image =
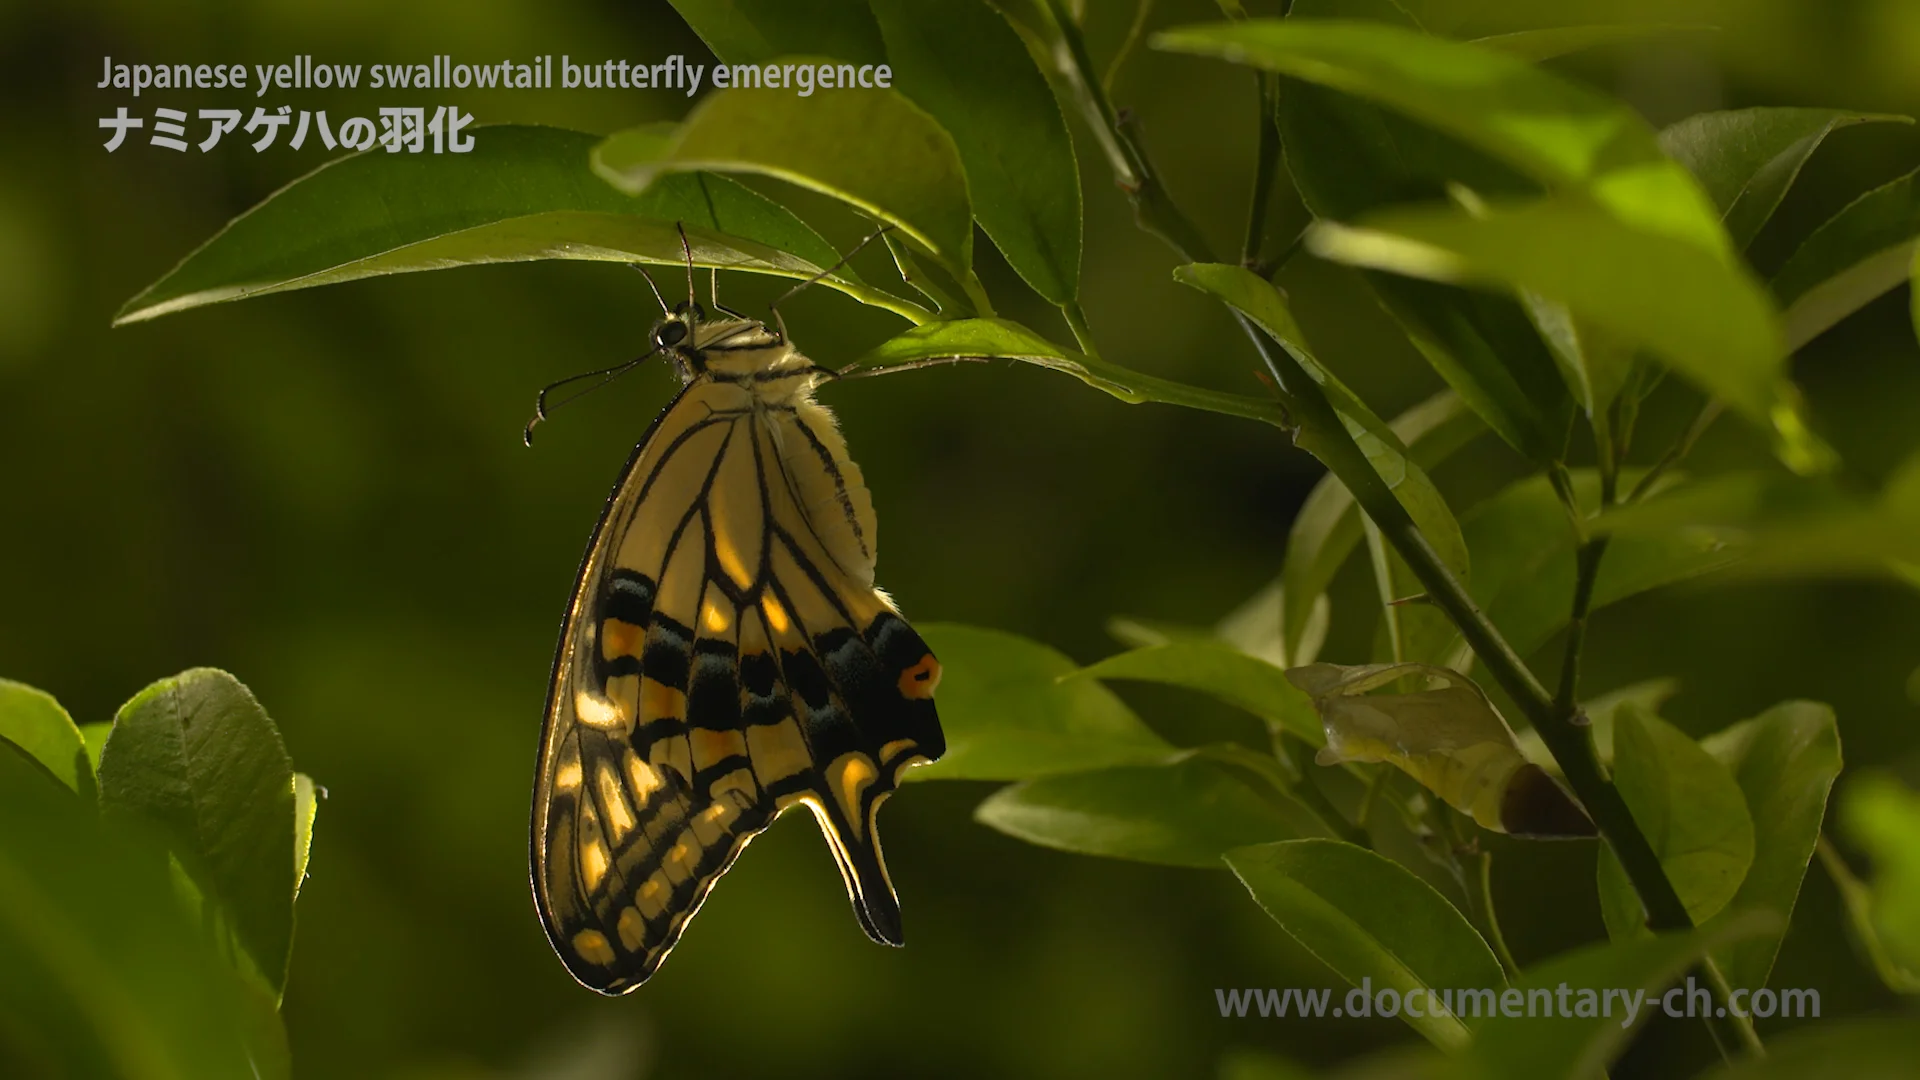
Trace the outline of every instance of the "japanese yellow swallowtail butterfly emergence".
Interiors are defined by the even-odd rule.
[[[692,298],[689,250],[689,301],[668,311],[652,330],[652,349],[673,363],[684,385],[639,441],[593,532],[564,619],[547,701],[531,822],[531,877],[538,910],[553,947],[577,981],[606,995],[630,993],[657,970],[716,881],[756,834],[796,803],[812,811],[838,864],[860,925],[877,943],[902,944],[900,909],[882,858],[875,813],[908,767],[940,758],[945,743],[932,700],[941,669],[928,647],[874,583],[876,524],[870,496],[830,412],[812,399],[816,386],[837,376],[798,353],[783,329],[724,310],[712,318]]]

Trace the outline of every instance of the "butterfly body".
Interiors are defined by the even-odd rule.
[[[673,311],[655,330],[655,346],[673,361],[685,385],[638,444],[590,542],[562,628],[536,779],[532,834],[533,887],[550,940],[576,979],[601,993],[627,993],[655,971],[707,894],[750,839],[793,804],[812,810],[828,840],[863,928],[877,941],[900,944],[900,916],[875,831],[875,814],[909,766],[938,759],[945,747],[932,700],[940,665],[873,582],[876,530],[871,500],[830,413],[812,399],[815,387],[831,377],[765,323],[739,318],[709,320],[691,303]]]

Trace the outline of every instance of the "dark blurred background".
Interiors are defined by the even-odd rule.
[[[147,92],[137,101],[97,88],[103,55],[130,62],[410,61],[440,52],[477,63],[544,53],[639,59],[706,51],[665,3],[277,3],[0,4],[0,673],[53,691],[81,722],[101,720],[148,681],[195,664],[224,666],[250,684],[284,730],[295,764],[326,786],[285,1008],[301,1077],[690,1076],[1199,1076],[1240,1046],[1320,1065],[1415,1035],[1393,1021],[1221,1020],[1215,986],[1343,986],[1264,917],[1230,876],[1107,862],[1031,849],[970,821],[986,785],[916,785],[890,805],[886,837],[913,944],[893,952],[864,941],[817,831],[803,818],[777,826],[726,879],[663,972],[635,996],[609,1002],[573,985],[545,943],[526,888],[526,812],[553,637],[583,543],[626,451],[671,390],[665,372],[649,368],[561,413],[532,451],[518,437],[539,385],[635,354],[657,309],[634,274],[607,265],[548,263],[399,276],[221,306],[110,331],[112,311],[233,216],[327,158],[318,147],[171,152],[135,135],[109,155],[96,122],[115,108],[290,105],[364,115],[383,105],[457,103],[483,123],[536,121],[600,133],[685,111],[686,98],[643,91],[395,92]],[[1264,426],[1164,406],[1128,406],[1036,369],[996,365],[945,369],[829,389],[886,526],[880,577],[911,617],[999,626],[1053,643],[1083,662],[1115,650],[1102,625],[1115,613],[1209,623],[1269,580],[1317,465]],[[1849,764],[1914,770],[1920,597],[1874,582],[1745,582],[1670,590],[1603,613],[1585,681],[1592,692],[1663,674],[1683,681],[1668,716],[1698,734],[1797,695],[1835,704]],[[1429,28],[1468,35],[1562,22],[1634,20],[1722,27],[1588,53],[1556,66],[1632,101],[1657,125],[1706,108],[1795,103],[1920,114],[1920,7],[1907,0],[1561,3],[1427,1]],[[1251,352],[1215,304],[1171,280],[1172,256],[1137,230],[1095,155],[1086,157],[1085,307],[1107,356],[1146,372],[1256,394]],[[1244,69],[1146,52],[1123,72],[1115,98],[1136,109],[1171,189],[1224,251],[1237,246],[1251,157],[1253,79]],[[1794,368],[1854,484],[1869,489],[1920,439],[1920,365],[1901,290],[1804,349]],[[1349,273],[1302,257],[1281,278],[1325,358],[1385,416],[1439,386]],[[1498,888],[1509,935],[1523,962],[1599,936],[1590,844],[1532,845],[1499,862]],[[1920,164],[1920,134],[1881,125],[1835,134],[1754,250],[1763,273],[1852,195]],[[1820,988],[1829,1017],[1887,1004],[1839,929],[1835,890],[1815,868],[1773,983]],[[798,342],[823,362],[851,358],[900,326],[823,289],[783,307]],[[1186,696],[1122,690],[1171,739],[1259,735],[1252,722]],[[1436,475],[1461,509],[1521,474],[1517,460],[1488,437]],[[1339,579],[1328,660],[1362,661],[1374,627],[1359,560]],[[983,275],[1006,315],[1065,332],[982,242]],[[1763,463],[1763,441],[1729,420],[1699,448],[1697,472]],[[1641,447],[1663,447],[1698,402],[1671,382],[1652,403]],[[1123,36],[1133,3],[1088,0],[1088,39],[1103,64]],[[1155,27],[1218,17],[1202,0],[1160,0]],[[765,302],[785,283],[723,278],[730,303]],[[815,222],[844,247],[861,226],[829,212]],[[1282,193],[1276,237],[1303,223],[1298,201]]]

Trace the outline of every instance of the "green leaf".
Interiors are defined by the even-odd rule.
[[[43,766],[71,790],[92,799],[94,788],[94,772],[83,735],[64,708],[50,694],[21,683],[0,678],[0,740],[11,742]]]
[[[278,732],[252,694],[229,674],[212,669],[194,669],[149,686],[120,709],[100,764],[100,793],[104,810],[157,825],[202,891],[218,901],[239,942],[274,991],[283,987],[292,939],[296,829],[294,776]]]
[[[112,729],[112,723],[108,721],[80,725],[79,729],[84,740],[92,771],[97,773],[100,757]]]
[[[1731,473],[1685,484],[1639,503],[1606,512],[1593,525],[1618,537],[1690,537],[1694,542],[1718,546],[1727,555],[1732,571],[1744,574],[1803,574],[1890,575],[1906,581],[1901,567],[1920,563],[1920,502],[1906,478],[1920,473],[1920,454],[1901,466],[1876,503],[1863,503],[1821,481],[1769,473]]]
[[[1500,51],[1534,63],[1594,48],[1635,41],[1648,37],[1708,28],[1673,24],[1598,24],[1549,27],[1511,32],[1474,39],[1471,44]]]
[[[1810,108],[1752,108],[1741,110],[1699,113],[1667,127],[1659,135],[1662,148],[1691,172],[1721,212],[1732,243],[1743,251],[1772,215],[1810,157],[1829,133],[1839,128],[1869,122],[1913,123],[1908,117]]]
[[[791,89],[724,89],[705,96],[670,135],[651,125],[616,133],[593,148],[593,169],[621,190],[639,194],[660,177],[687,171],[735,172],[768,175],[835,198],[880,221],[890,223],[924,246],[959,278],[971,272],[972,214],[961,162],[952,138],[935,120],[896,91],[879,89],[823,90],[803,98]]]
[[[1920,1033],[1909,1016],[1888,1016],[1844,1019],[1801,1027],[1768,1039],[1766,1055],[1724,1064],[1701,1076],[1700,1080],[1905,1080],[1912,1076],[1915,1061],[1920,1059]]]
[[[1816,850],[1842,900],[1848,934],[1857,951],[1888,989],[1901,994],[1920,994],[1920,967],[1909,967],[1889,952],[1876,926],[1874,913],[1875,901],[1873,889],[1853,872],[1830,841],[1823,835],[1817,845]]]
[[[1660,718],[1631,707],[1617,713],[1614,726],[1614,781],[1696,926],[1722,911],[1738,892],[1755,858],[1755,828],[1743,795],[1728,768],[1691,739]],[[1610,847],[1602,846],[1599,876],[1601,907],[1610,935],[1617,941],[1645,933],[1645,911]]]
[[[1212,635],[1251,655],[1282,668],[1313,662],[1324,642],[1330,619],[1331,604],[1324,593],[1306,601],[1289,601],[1283,581],[1276,579],[1221,618],[1213,628]],[[1284,636],[1291,615],[1297,608],[1302,616],[1296,638],[1290,642]],[[1321,482],[1338,486],[1338,481],[1329,474]]]
[[[1065,678],[1079,669],[1071,659],[1044,645],[1003,631],[936,622],[918,628],[942,663],[943,673],[937,701],[948,750],[940,761],[908,772],[913,779],[1018,780],[1055,773],[1164,760],[1176,749],[1154,734],[1120,699],[1097,681]]]
[[[1538,465],[1563,459],[1574,405],[1556,361],[1514,298],[1368,270],[1361,275],[1414,347],[1442,379],[1510,446]]]
[[[1732,254],[1713,208],[1685,170],[1663,154],[1650,128],[1626,105],[1497,50],[1446,41],[1402,27],[1362,22],[1261,19],[1181,28],[1155,36],[1156,47],[1226,58],[1325,86],[1382,104],[1464,141],[1550,187],[1582,191],[1621,222],[1698,248],[1731,267]]]
[[[1356,443],[1443,560],[1463,582],[1468,579],[1468,551],[1455,518],[1427,474],[1410,457],[1399,437],[1313,355],[1283,298],[1268,281],[1243,268],[1221,264],[1192,264],[1175,269],[1176,279],[1212,295],[1252,320],[1285,349],[1323,389],[1346,429],[1344,433],[1301,430],[1296,439],[1298,445],[1324,460],[1327,441],[1347,437]]]
[[[1920,233],[1920,174],[1917,170],[1863,194],[1815,230],[1772,279],[1771,286],[1784,310],[1787,346],[1794,351],[1879,296],[1908,280]]]
[[[1003,319],[977,318],[929,322],[912,328],[879,345],[855,362],[854,368],[882,368],[926,360],[1007,358],[1017,360],[1074,376],[1090,386],[1128,403],[1155,402],[1180,405],[1284,426],[1285,414],[1277,402],[1194,387],[1134,371],[1101,359],[1058,346],[1019,324]]]
[[[1790,701],[1775,706],[1759,716],[1731,726],[1701,741],[1701,747],[1727,767],[1744,795],[1754,829],[1754,859],[1727,911],[1763,909],[1777,914],[1783,928],[1790,922],[1804,877],[1818,841],[1830,789],[1842,766],[1840,742],[1832,708],[1818,702]],[[1716,958],[1731,987],[1755,988],[1766,986],[1783,934],[1764,934],[1744,940],[1717,953]]]
[[[199,306],[380,275],[490,263],[554,258],[685,265],[676,221],[685,223],[697,264],[805,278],[838,261],[834,249],[786,209],[724,177],[678,176],[635,200],[611,190],[588,167],[595,137],[554,128],[499,126],[478,130],[473,152],[457,155],[406,155],[373,151],[334,160],[286,186],[239,217],[123,307],[114,320],[117,326]],[[823,283],[872,303],[884,298],[844,269]]]
[[[1375,995],[1390,989],[1400,994],[1434,992],[1422,1018],[1400,1013],[1411,1027],[1442,1049],[1460,1050],[1469,1042],[1465,1024],[1438,1007],[1440,989],[1505,986],[1505,974],[1485,942],[1462,915],[1432,887],[1392,861],[1356,845],[1325,839],[1303,839],[1242,848],[1226,853],[1227,862],[1270,916],[1303,946],[1349,982]]]
[[[8,743],[0,741],[0,1031],[6,1031],[4,1060],[22,1076],[114,1077],[123,1080],[253,1080],[258,1075],[250,1065],[240,980],[213,955],[174,902],[165,877],[166,855],[133,831],[103,827],[92,809],[62,790],[37,763]]]
[[[1567,623],[1576,570],[1575,553],[1579,539],[1547,476],[1535,476],[1515,483],[1463,514],[1462,533],[1477,562],[1471,594],[1507,639],[1523,655],[1543,645]],[[1693,532],[1645,530],[1615,537],[1602,561],[1591,604],[1595,611],[1640,593],[1732,566],[1740,554],[1712,537]],[[1571,487],[1584,511],[1591,513],[1599,507],[1599,478],[1592,468],[1570,470]],[[1454,654],[1459,640],[1456,633],[1443,651],[1424,658],[1438,663]]]
[[[896,88],[930,113],[951,135],[963,161],[974,215],[1017,273],[1044,298],[1058,305],[1074,300],[1078,291],[1082,235],[1082,214],[1079,177],[1072,144],[1056,97],[1017,33],[1002,15],[982,0],[871,0],[894,68]]]
[[[1318,481],[1303,504],[1290,529],[1281,582],[1287,601],[1282,623],[1283,657],[1298,658],[1315,605],[1323,607],[1326,588],[1362,537],[1362,524],[1351,492],[1330,472]],[[1487,429],[1485,422],[1454,393],[1446,390],[1403,413],[1388,425],[1407,448],[1409,459],[1422,470],[1432,470]]]
[[[1845,834],[1867,854],[1872,864],[1872,924],[1891,959],[1908,971],[1920,971],[1920,795],[1889,777],[1875,773],[1852,781],[1841,802],[1840,818]]]
[[[675,9],[716,56],[730,64],[764,65],[780,57],[803,54],[825,56],[857,63],[885,63],[886,56],[875,21],[862,0],[671,0]]]
[[[317,816],[319,792],[311,778],[303,773],[295,773],[293,777],[294,791],[294,886],[296,897],[305,880],[311,849],[313,829]]]
[[[1316,746],[1326,741],[1311,701],[1287,679],[1282,670],[1263,660],[1250,656],[1224,641],[1199,639],[1168,642],[1112,656],[1080,670],[1075,677],[1109,680],[1140,680],[1182,687],[1206,693],[1264,719],[1275,731],[1284,730]]]
[[[1475,1025],[1473,1046],[1465,1062],[1471,1075],[1497,1080],[1534,1080],[1541,1077],[1598,1077],[1627,1042],[1632,1028],[1660,1009],[1660,994],[1712,949],[1779,926],[1761,912],[1712,928],[1594,945],[1555,958],[1528,970],[1515,989],[1521,992],[1515,1008]],[[1557,1000],[1563,986],[1573,1015],[1558,1011]],[[1534,1009],[1535,1003],[1556,1002],[1556,1007]],[[1584,1016],[1583,999],[1596,1007]]]
[[[1781,457],[1798,470],[1809,471],[1826,456],[1799,419],[1784,373],[1785,354],[1779,321],[1766,294],[1743,267],[1696,243],[1626,226],[1582,198],[1560,197],[1472,214],[1449,208],[1414,208],[1376,213],[1354,227],[1321,222],[1309,232],[1308,245],[1315,253],[1337,261],[1441,281],[1491,283],[1533,293],[1564,306],[1575,317],[1623,343],[1647,348],[1688,378],[1779,436]],[[1565,258],[1567,251],[1581,251],[1579,259]]]
[[[1124,766],[1048,776],[1003,788],[981,803],[974,817],[984,824],[1029,843],[1083,854],[1179,866],[1222,869],[1221,855],[1229,850],[1267,841],[1329,835],[1327,829],[1300,803],[1270,787],[1256,788],[1238,771],[1213,758],[1189,754],[1164,764]]]
[[[1635,358],[1633,350],[1622,345],[1614,336],[1574,315],[1565,305],[1530,292],[1521,293],[1523,305],[1556,362],[1573,398],[1593,425],[1604,454],[1613,455],[1609,408],[1628,382]]]

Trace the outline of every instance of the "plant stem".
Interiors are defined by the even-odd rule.
[[[1101,87],[1104,94],[1111,96],[1114,84],[1125,62],[1137,48],[1154,5],[1154,0],[1137,0],[1134,16],[1125,38],[1109,64],[1101,80]]]
[[[1589,539],[1579,547],[1576,558],[1576,582],[1559,687],[1554,702],[1554,711],[1569,723],[1584,726],[1586,721],[1580,714],[1577,695],[1579,670],[1594,589],[1600,564],[1607,548],[1609,537],[1603,534]]]
[[[1061,305],[1062,314],[1081,351],[1091,357],[1098,357],[1099,353],[1086,321],[1085,314],[1077,299],[1069,299]]]
[[[1280,139],[1274,116],[1277,76],[1267,72],[1259,72],[1259,114],[1257,128],[1257,151],[1251,201],[1241,253],[1241,262],[1244,267],[1258,271],[1272,191],[1280,157]]]
[[[1059,0],[1047,0],[1045,5],[1058,33],[1056,62],[1075,94],[1087,122],[1108,159],[1119,187],[1125,192],[1133,205],[1137,224],[1164,240],[1193,261],[1214,261],[1208,246],[1196,227],[1174,206],[1138,144],[1136,120],[1116,113],[1099,82],[1090,75],[1094,69],[1078,29]]]

